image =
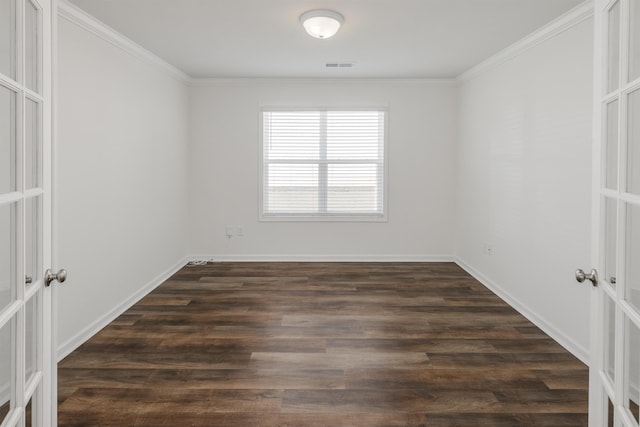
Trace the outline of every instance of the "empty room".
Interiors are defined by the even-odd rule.
[[[0,0],[0,426],[545,426],[638,427],[640,395],[640,0]]]

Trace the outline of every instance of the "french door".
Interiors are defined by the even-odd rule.
[[[590,369],[590,426],[609,426],[624,427],[639,426],[638,405],[640,401],[640,0],[595,0],[595,88],[594,201],[593,259],[601,278],[593,289],[592,308],[592,361]]]
[[[55,364],[52,341],[51,289],[44,284],[45,268],[51,265],[51,207],[52,63],[51,59],[52,27],[52,0],[0,0],[0,423],[2,427],[25,426],[47,426],[55,424],[54,386]]]

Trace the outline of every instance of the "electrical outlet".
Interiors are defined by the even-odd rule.
[[[230,238],[234,236],[234,227],[232,226],[227,226],[226,225],[225,230],[226,237],[230,239]]]
[[[235,235],[239,237],[243,237],[244,235],[244,230],[243,226],[239,225],[237,226],[236,227],[236,231]]]

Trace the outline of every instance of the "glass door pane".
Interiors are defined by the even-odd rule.
[[[25,86],[35,92],[39,91],[39,56],[39,29],[40,27],[39,22],[40,16],[39,9],[33,4],[31,0],[25,0]]]
[[[37,360],[37,353],[36,351],[39,334],[38,327],[38,307],[39,291],[26,303],[25,320],[25,382],[28,382],[38,369]]]
[[[16,167],[15,163],[16,157],[16,135],[15,130],[16,108],[16,93],[6,87],[0,86],[0,194],[12,192],[16,190]]]
[[[608,45],[607,49],[608,53],[607,84],[608,93],[616,90],[619,86],[620,54],[620,1],[616,1],[607,14],[608,30]]]
[[[630,0],[630,11],[631,15],[630,24],[630,37],[629,68],[630,82],[640,77],[640,0]]]
[[[25,104],[25,183],[25,188],[30,189],[40,187],[40,177],[38,176],[40,156],[40,136],[38,130],[40,123],[39,103],[26,97]]]
[[[640,262],[637,260],[640,260],[640,206],[629,205],[627,210],[626,251],[626,272],[625,276],[626,280],[625,287],[626,298],[628,302],[640,312]]]
[[[16,207],[14,203],[9,205],[0,206],[0,313],[16,299],[16,260],[15,256],[16,250],[16,236],[15,229]]]
[[[13,382],[12,374],[14,371],[12,365],[14,361],[13,355],[12,334],[11,330],[14,322],[13,319],[1,327],[0,328],[0,424],[12,408],[11,395],[12,394]]]
[[[604,239],[605,258],[604,266],[605,264],[604,278],[611,286],[615,287],[617,280],[616,266],[617,260],[617,231],[618,214],[617,203],[615,199],[605,198],[605,225],[604,230],[605,234]]]
[[[619,115],[618,110],[620,101],[616,100],[606,105],[606,117],[605,121],[606,125],[606,132],[604,144],[605,148],[605,181],[604,185],[608,188],[613,190],[617,190],[618,170],[618,139]]]
[[[614,426],[615,416],[614,418],[615,410],[613,404],[609,398],[607,398],[607,413],[606,417],[607,421],[607,427],[614,427]]]
[[[640,195],[640,89],[633,92],[628,95],[627,134],[627,191],[634,194]]]
[[[27,286],[41,279],[43,268],[41,260],[42,259],[41,252],[41,222],[42,218],[41,211],[41,197],[25,199],[25,283]]]
[[[25,409],[25,412],[23,417],[24,419],[24,423],[25,427],[31,427],[36,425],[34,421],[33,412],[33,399],[34,398],[30,399]]]
[[[607,377],[612,384],[614,383],[615,375],[615,306],[615,302],[613,301],[605,294],[604,321],[605,322],[604,329],[605,338],[604,343],[605,347],[604,352],[604,371]]]
[[[0,72],[12,79],[15,79],[15,20],[15,9],[16,7],[15,0],[0,0]]]
[[[37,412],[37,407],[42,404],[39,400],[40,396],[40,392],[41,384],[36,389],[26,405],[24,415],[23,413],[24,425],[26,427],[39,427],[41,424],[38,423]]]
[[[631,320],[627,318],[625,327],[626,327],[625,359],[627,362],[625,376],[625,387],[624,402],[625,408],[638,424],[638,404],[640,401],[639,389],[640,391],[640,330]]]

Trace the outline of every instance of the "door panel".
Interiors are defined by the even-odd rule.
[[[44,265],[49,266],[51,257],[51,169],[50,165],[51,123],[51,17],[51,0],[0,0],[0,424],[4,427],[12,427],[26,425],[51,426],[56,424],[53,400],[52,375],[54,368],[53,346],[51,342],[51,290],[45,287],[43,276]]]
[[[599,176],[594,181],[594,264],[601,273],[598,287],[594,289],[592,309],[592,359],[590,369],[590,426],[597,427],[608,425],[619,427],[638,427],[638,404],[640,400],[640,160],[640,81],[638,77],[638,30],[640,26],[639,0],[595,0],[596,63],[600,64],[595,70],[594,94],[598,94],[595,100],[594,165],[599,165]]]

